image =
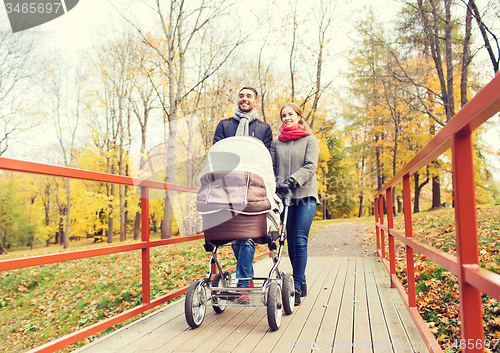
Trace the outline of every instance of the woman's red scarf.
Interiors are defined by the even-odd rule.
[[[284,141],[294,140],[308,135],[310,134],[303,128],[298,124],[297,124],[290,127],[283,125],[280,133],[278,137],[279,140]]]

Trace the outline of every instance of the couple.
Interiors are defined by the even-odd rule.
[[[288,188],[292,190],[292,204],[288,210],[287,233],[288,251],[293,271],[293,277],[295,285],[295,305],[300,305],[300,297],[305,297],[307,293],[305,270],[307,262],[307,246],[309,232],[318,202],[316,172],[318,157],[317,142],[311,130],[303,118],[303,114],[299,106],[293,103],[287,103],[282,106],[280,112],[280,118],[283,124],[277,140],[273,140],[271,126],[257,118],[258,95],[256,89],[249,87],[243,87],[239,93],[237,108],[233,116],[218,123],[214,136],[213,143],[231,136],[247,135],[260,139],[269,150],[272,158],[275,177],[277,182],[277,192],[282,192]],[[247,278],[238,282],[238,287],[247,288],[252,285],[249,279],[253,277],[253,261],[255,250],[255,242],[251,239],[233,241],[232,246],[237,261],[236,278]],[[249,304],[248,294],[244,293],[237,299],[238,303]]]

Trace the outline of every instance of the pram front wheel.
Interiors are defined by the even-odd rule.
[[[222,275],[219,271],[214,277],[212,281],[212,287],[229,287],[230,281],[230,276],[228,272],[224,272]],[[214,301],[213,310],[218,314],[223,313],[226,307],[226,299],[222,299],[220,296],[221,292],[217,292],[219,293],[215,293],[220,297],[216,297],[212,300]]]
[[[282,302],[281,288],[277,282],[271,282],[268,289],[267,302],[267,312],[268,322],[270,327],[272,331],[278,330],[281,324],[282,315],[282,311],[283,307]]]
[[[294,282],[292,274],[288,273],[284,273],[283,276],[283,288],[282,292],[283,306],[285,314],[288,315],[292,314],[294,307],[294,300],[295,296],[294,287]]]
[[[185,316],[187,322],[191,328],[198,328],[201,324],[203,322],[206,310],[206,292],[205,283],[198,281],[194,281],[189,287],[187,291],[185,302]]]

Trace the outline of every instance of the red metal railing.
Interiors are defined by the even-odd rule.
[[[25,258],[0,261],[0,271],[29,267],[116,253],[141,250],[142,254],[142,304],[136,307],[96,323],[85,328],[62,337],[32,350],[32,352],[53,352],[119,323],[186,293],[188,286],[170,292],[152,301],[150,295],[150,248],[176,243],[203,239],[205,235],[199,235],[162,240],[151,241],[149,237],[149,188],[195,193],[199,190],[196,188],[148,180],[63,167],[23,161],[0,157],[0,169],[85,180],[141,187],[141,242],[131,244],[112,246],[87,250],[73,251]],[[268,252],[257,255],[256,259],[266,256]],[[231,271],[235,266],[226,270]]]
[[[485,293],[500,301],[500,275],[481,268],[479,262],[479,257],[472,139],[472,132],[500,110],[500,73],[476,94],[438,134],[376,194],[374,199],[377,246],[377,252],[390,274],[391,288],[397,288],[429,349],[434,352],[443,352],[417,310],[414,271],[414,250],[458,276],[462,339],[466,344],[465,352],[484,352],[483,316],[481,302],[481,293]],[[457,253],[456,257],[413,239],[412,225],[410,176],[445,152],[450,147],[452,151],[453,179]],[[405,235],[393,229],[392,196],[392,189],[402,181],[403,187]],[[395,260],[395,238],[404,243],[406,247],[406,257],[408,284],[408,294],[396,275]],[[384,192],[387,204],[387,225],[384,225],[384,211],[383,204]],[[386,259],[385,248],[385,234],[388,234],[389,264]]]

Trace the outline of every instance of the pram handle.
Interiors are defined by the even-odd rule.
[[[291,189],[288,189],[284,200],[285,205],[288,207],[291,205],[292,191]]]
[[[289,207],[291,204],[292,192],[291,188],[287,187],[286,190],[286,194],[282,192],[278,192],[277,190],[277,194],[285,205],[285,206]]]

